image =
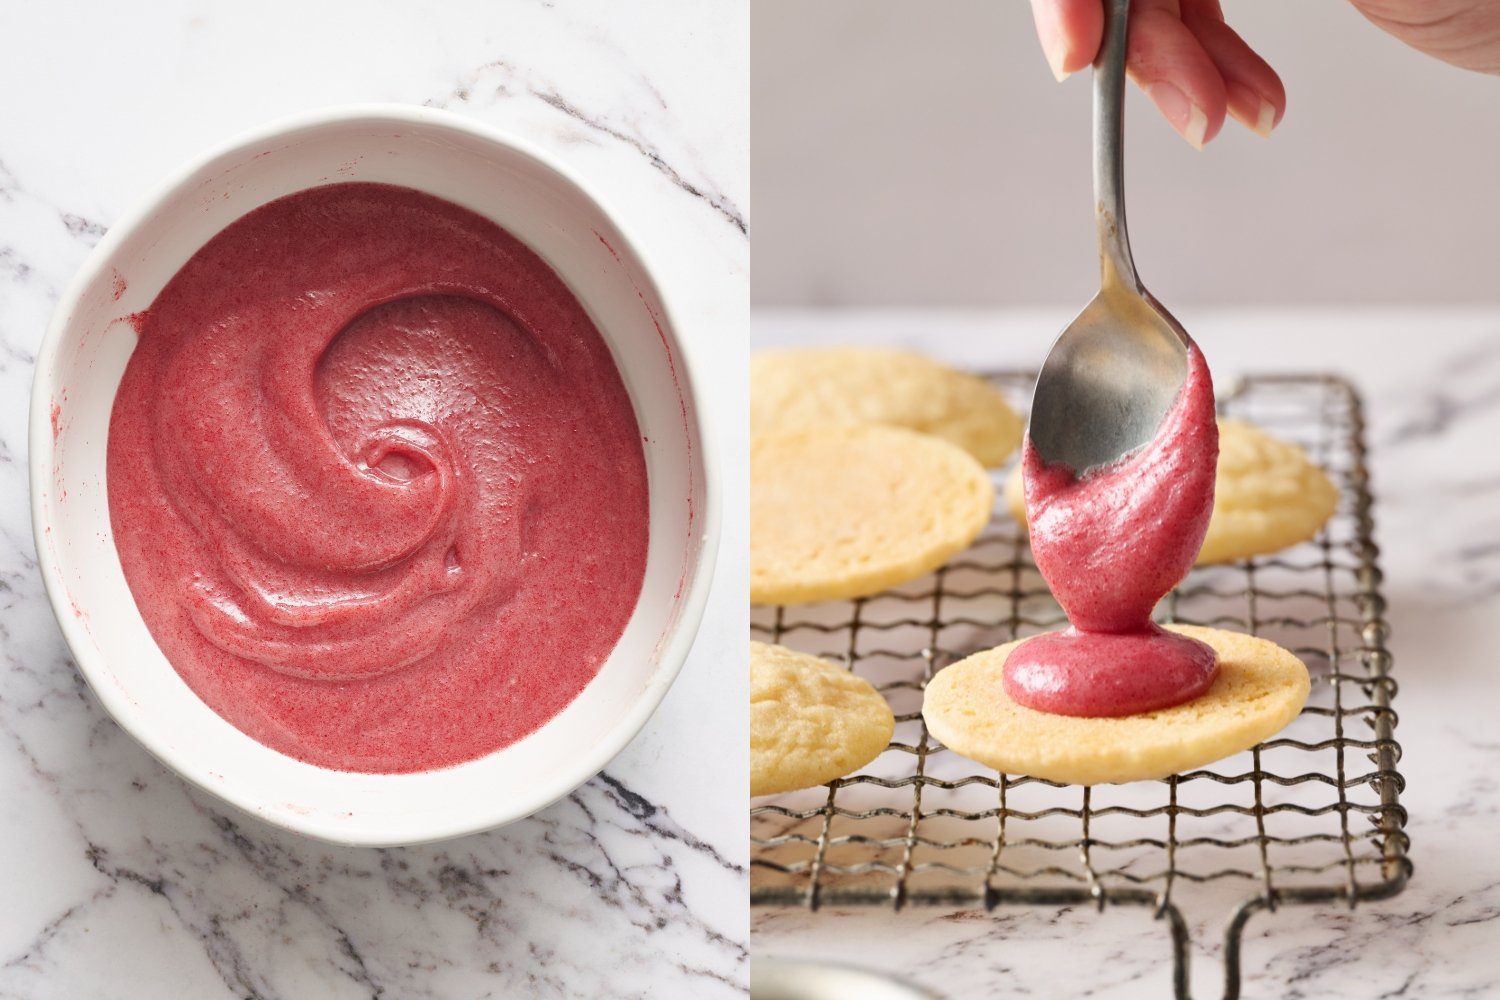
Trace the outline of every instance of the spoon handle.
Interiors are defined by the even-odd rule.
[[[1093,124],[1094,128],[1094,184],[1102,283],[1105,288],[1119,284],[1132,291],[1141,291],[1128,240],[1124,202],[1123,149],[1124,94],[1129,0],[1107,0],[1102,45],[1094,66]]]

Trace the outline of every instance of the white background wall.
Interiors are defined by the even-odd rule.
[[[1054,84],[1036,44],[1025,0],[755,0],[753,7],[753,295],[756,306],[1082,304],[1097,281],[1091,211],[1088,73]],[[1136,257],[1146,283],[1169,305],[1500,303],[1500,78],[1465,73],[1415,53],[1372,27],[1342,0],[1225,0],[1229,21],[1279,69],[1289,93],[1288,115],[1269,143],[1232,122],[1204,154],[1185,145],[1134,88],[1127,104],[1127,191]]]

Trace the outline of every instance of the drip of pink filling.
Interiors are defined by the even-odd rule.
[[[290,756],[342,771],[409,772],[451,765],[489,753],[534,731],[578,695],[614,647],[640,595],[647,550],[647,477],[633,406],[607,346],[582,306],[548,265],[506,231],[470,211],[407,188],[339,183],[294,194],[258,209],[226,228],[189,260],[141,317],[139,339],[113,405],[107,457],[110,514],[123,569],[143,619],[174,668],[211,708],[250,736]]]
[[[1155,605],[1192,568],[1212,514],[1218,442],[1212,381],[1201,353],[1194,344],[1189,351],[1188,376],[1154,439],[1129,457],[1079,478],[1066,466],[1045,464],[1028,436],[1022,458],[1031,546],[1038,567],[1071,622],[1069,630],[1029,639],[1010,653],[1004,668],[1005,691],[1019,704],[1055,714],[1090,717],[1119,716],[1152,711],[1192,700],[1209,690],[1216,670],[1215,652],[1205,644],[1164,631],[1150,620]]]

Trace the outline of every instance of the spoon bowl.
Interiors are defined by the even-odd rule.
[[[1135,294],[1116,285],[1105,285],[1055,341],[1040,372],[1034,392],[1029,435],[1044,462],[1066,464],[1080,476],[1095,468],[1115,463],[1152,440],[1187,376],[1187,335],[1174,318],[1147,293]]]
[[[1101,290],[1055,341],[1043,366],[1034,391],[1028,436],[1044,463],[1066,465],[1079,477],[1096,468],[1113,464],[1152,440],[1187,377],[1190,339],[1185,330],[1142,285],[1134,268],[1125,222],[1123,186],[1123,104],[1129,0],[1111,0],[1107,5],[1104,39],[1094,72],[1094,176],[1101,273]]]

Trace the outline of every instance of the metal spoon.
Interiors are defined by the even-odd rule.
[[[1129,0],[1110,0],[1106,5],[1103,44],[1094,66],[1094,180],[1101,273],[1101,290],[1056,340],[1042,368],[1034,392],[1028,433],[1041,458],[1048,463],[1065,463],[1079,476],[1098,466],[1115,462],[1152,440],[1186,377],[1189,337],[1179,323],[1144,289],[1136,273],[1126,231],[1123,174],[1123,106]]]

